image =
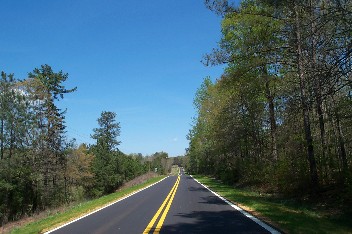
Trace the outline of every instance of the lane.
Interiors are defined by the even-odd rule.
[[[166,217],[169,210],[173,201],[173,199],[177,191],[180,180],[180,176],[178,176],[178,177],[175,184],[166,198],[153,217],[144,231],[143,234],[148,234],[149,232],[158,233],[159,233],[160,230]],[[159,218],[159,220],[156,224],[156,222]]]
[[[198,183],[191,177],[186,175],[182,175],[180,184],[170,210],[162,227],[160,233],[271,233],[230,206]]]
[[[130,197],[106,208],[96,213],[90,215],[86,217],[59,229],[51,233],[59,234],[78,233],[143,233],[143,231],[166,197],[175,183],[177,178],[176,176],[170,176],[161,182]]]
[[[148,233],[255,233],[269,233],[269,229],[274,233],[279,233],[269,227],[267,230],[231,206],[205,188],[191,177],[187,175],[171,176],[161,182],[126,199],[70,224],[51,233]]]

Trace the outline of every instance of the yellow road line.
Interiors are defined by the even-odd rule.
[[[162,210],[163,210],[169,199],[172,195],[174,191],[176,191],[180,178],[181,177],[178,177],[174,185],[164,201],[158,210],[149,223],[143,233],[144,234],[148,234],[154,225],[154,224],[159,216]]]
[[[166,208],[165,209],[156,227],[153,233],[154,234],[158,234],[160,231],[165,219],[168,212],[170,208],[175,195],[179,184],[179,179],[177,182],[176,188],[175,188],[171,197]],[[177,177],[180,178],[180,177],[181,176]]]

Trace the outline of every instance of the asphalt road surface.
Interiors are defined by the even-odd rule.
[[[145,233],[271,233],[278,233],[272,228],[267,230],[232,207],[205,188],[188,175],[182,175],[178,176],[171,176],[156,184],[117,203],[56,230],[53,233],[57,234],[62,233]]]

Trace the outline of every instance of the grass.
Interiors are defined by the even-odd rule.
[[[193,176],[199,181],[204,184],[217,193],[248,211],[260,217],[261,219],[270,223],[277,227],[284,232],[289,233],[352,233],[352,218],[351,214],[333,214],[327,210],[319,209],[312,205],[299,203],[295,201],[276,198],[269,195],[262,195],[256,192],[236,188],[224,184],[211,178],[203,176]]]
[[[100,208],[106,205],[124,197],[134,192],[158,181],[165,177],[163,176],[157,176],[159,177],[152,178],[143,183],[139,184],[105,196],[79,204],[70,208],[66,211],[54,214],[47,217],[43,219],[33,222],[21,227],[15,229],[10,232],[16,234],[23,233],[27,234],[34,233],[42,233],[48,231],[65,223],[75,219]]]

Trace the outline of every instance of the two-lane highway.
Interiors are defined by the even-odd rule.
[[[55,234],[62,233],[270,233],[277,232],[264,224],[264,228],[228,204],[197,182],[191,177],[187,175],[170,176],[158,183],[130,197],[99,211],[60,228],[54,231]]]

